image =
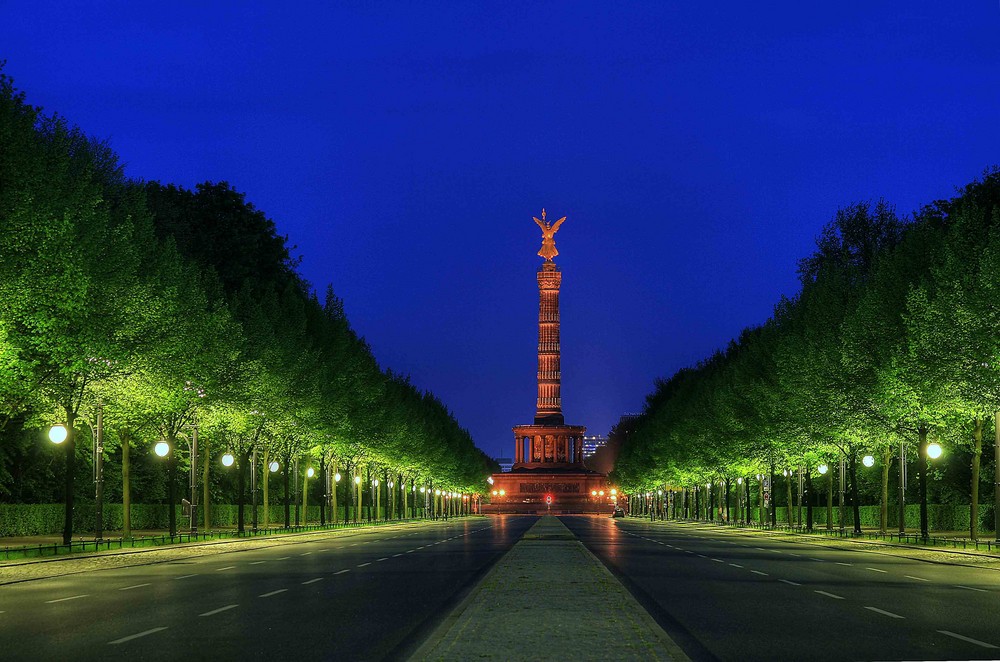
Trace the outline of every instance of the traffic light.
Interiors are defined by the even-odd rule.
[[[551,504],[553,500],[551,495],[546,495],[545,500],[548,505],[552,505]]]

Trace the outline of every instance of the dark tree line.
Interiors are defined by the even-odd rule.
[[[808,485],[832,491],[832,471],[820,480],[818,465],[843,462],[858,527],[857,505],[863,496],[882,504],[882,528],[885,524],[891,467],[897,480],[900,448],[907,464],[914,464],[908,499],[921,501],[921,530],[927,535],[927,493],[940,502],[971,503],[970,534],[976,537],[981,486],[995,472],[988,441],[1000,416],[1000,171],[992,170],[948,200],[937,201],[902,219],[885,202],[856,204],[839,211],[819,236],[815,252],[800,262],[800,292],[779,302],[764,324],[745,330],[723,351],[656,384],[632,437],[619,456],[615,471],[618,481],[634,492],[699,486],[698,497],[713,498],[704,487],[721,484],[735,493],[737,480],[767,476],[776,488],[784,473],[803,473]],[[877,484],[859,466],[861,457],[871,454],[882,469]],[[945,457],[935,462],[927,456],[932,441],[945,448]]]
[[[100,412],[108,478],[114,479],[107,495],[126,503],[177,498],[174,489],[187,473],[191,438],[197,424],[205,507],[217,500],[245,501],[251,459],[261,479],[265,461],[279,461],[288,502],[288,476],[295,462],[347,478],[339,493],[353,496],[346,484],[364,474],[369,493],[376,476],[393,476],[394,494],[384,493],[385,502],[395,503],[424,483],[462,492],[480,492],[494,467],[442,403],[401,376],[381,368],[366,342],[352,330],[341,302],[328,286],[321,300],[298,272],[286,238],[279,235],[273,222],[226,182],[200,184],[192,191],[175,185],[128,180],[114,152],[63,120],[28,104],[9,78],[0,74],[0,502],[44,503],[74,496],[92,496],[89,481],[75,480],[89,463]],[[45,440],[45,431],[54,424],[66,425],[69,437],[58,447]],[[228,451],[236,458],[231,478],[216,461]],[[155,441],[167,441],[170,450],[162,460],[150,452]]]

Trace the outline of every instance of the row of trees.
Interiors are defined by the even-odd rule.
[[[904,220],[885,202],[856,204],[838,212],[819,237],[816,251],[799,263],[801,289],[795,297],[783,298],[765,324],[747,329],[723,351],[656,384],[633,434],[618,459],[614,476],[625,488],[640,492],[700,485],[757,475],[771,476],[801,467],[810,486],[817,466],[845,459],[856,528],[859,524],[859,459],[869,453],[880,459],[884,527],[890,467],[900,450],[915,463],[922,535],[927,536],[928,444],[935,439],[954,457],[962,457],[968,471],[952,471],[950,478],[965,474],[964,501],[971,504],[970,535],[976,539],[980,486],[996,469],[996,463],[983,465],[985,435],[993,428],[1000,439],[1000,244],[1000,171],[993,169],[951,199],[933,202]]]
[[[288,467],[303,456],[344,475],[393,477],[396,484],[433,481],[436,486],[462,492],[482,491],[493,466],[438,399],[414,387],[404,376],[381,370],[368,345],[351,329],[339,299],[328,286],[322,302],[297,272],[286,238],[279,236],[273,223],[227,183],[206,183],[191,189],[127,179],[114,152],[61,119],[28,104],[9,78],[0,73],[0,501],[28,503],[51,500],[61,477],[66,501],[65,542],[72,536],[73,496],[87,492],[78,486],[78,440],[96,442],[98,426],[104,446],[96,457],[119,457],[126,529],[134,473],[141,498],[161,496],[155,484],[165,471],[171,505],[178,473],[187,468],[186,444],[198,424],[206,510],[211,490],[233,489],[242,507],[250,460],[256,454],[281,463],[287,495]],[[56,423],[66,425],[65,462],[56,462],[56,448],[43,441],[45,428]],[[226,450],[236,456],[236,485],[215,476],[216,459]],[[158,439],[168,442],[166,462],[155,466],[149,450]]]

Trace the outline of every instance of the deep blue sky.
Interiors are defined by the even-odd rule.
[[[554,217],[569,216],[556,238],[562,271],[563,393],[567,421],[604,434],[623,412],[638,411],[655,380],[709,355],[745,327],[766,320],[780,295],[796,291],[796,262],[813,248],[813,239],[839,206],[883,196],[905,213],[952,192],[1000,160],[1000,9],[997,2],[651,2],[647,3],[449,2],[319,3],[41,2],[0,0],[0,60],[32,103],[57,111],[92,135],[109,139],[132,177],[190,185],[227,179],[276,222],[303,258],[302,273],[320,290],[332,282],[355,328],[369,340],[379,360],[439,395],[491,455],[511,453],[511,426],[531,421],[534,411],[539,230],[530,219],[544,206]]]

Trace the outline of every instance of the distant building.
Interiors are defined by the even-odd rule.
[[[607,437],[601,435],[583,436],[583,457],[588,458],[595,454],[598,448],[603,447],[607,442]]]
[[[499,464],[502,473],[510,472],[513,466],[514,462],[514,458],[502,457],[492,458]]]

